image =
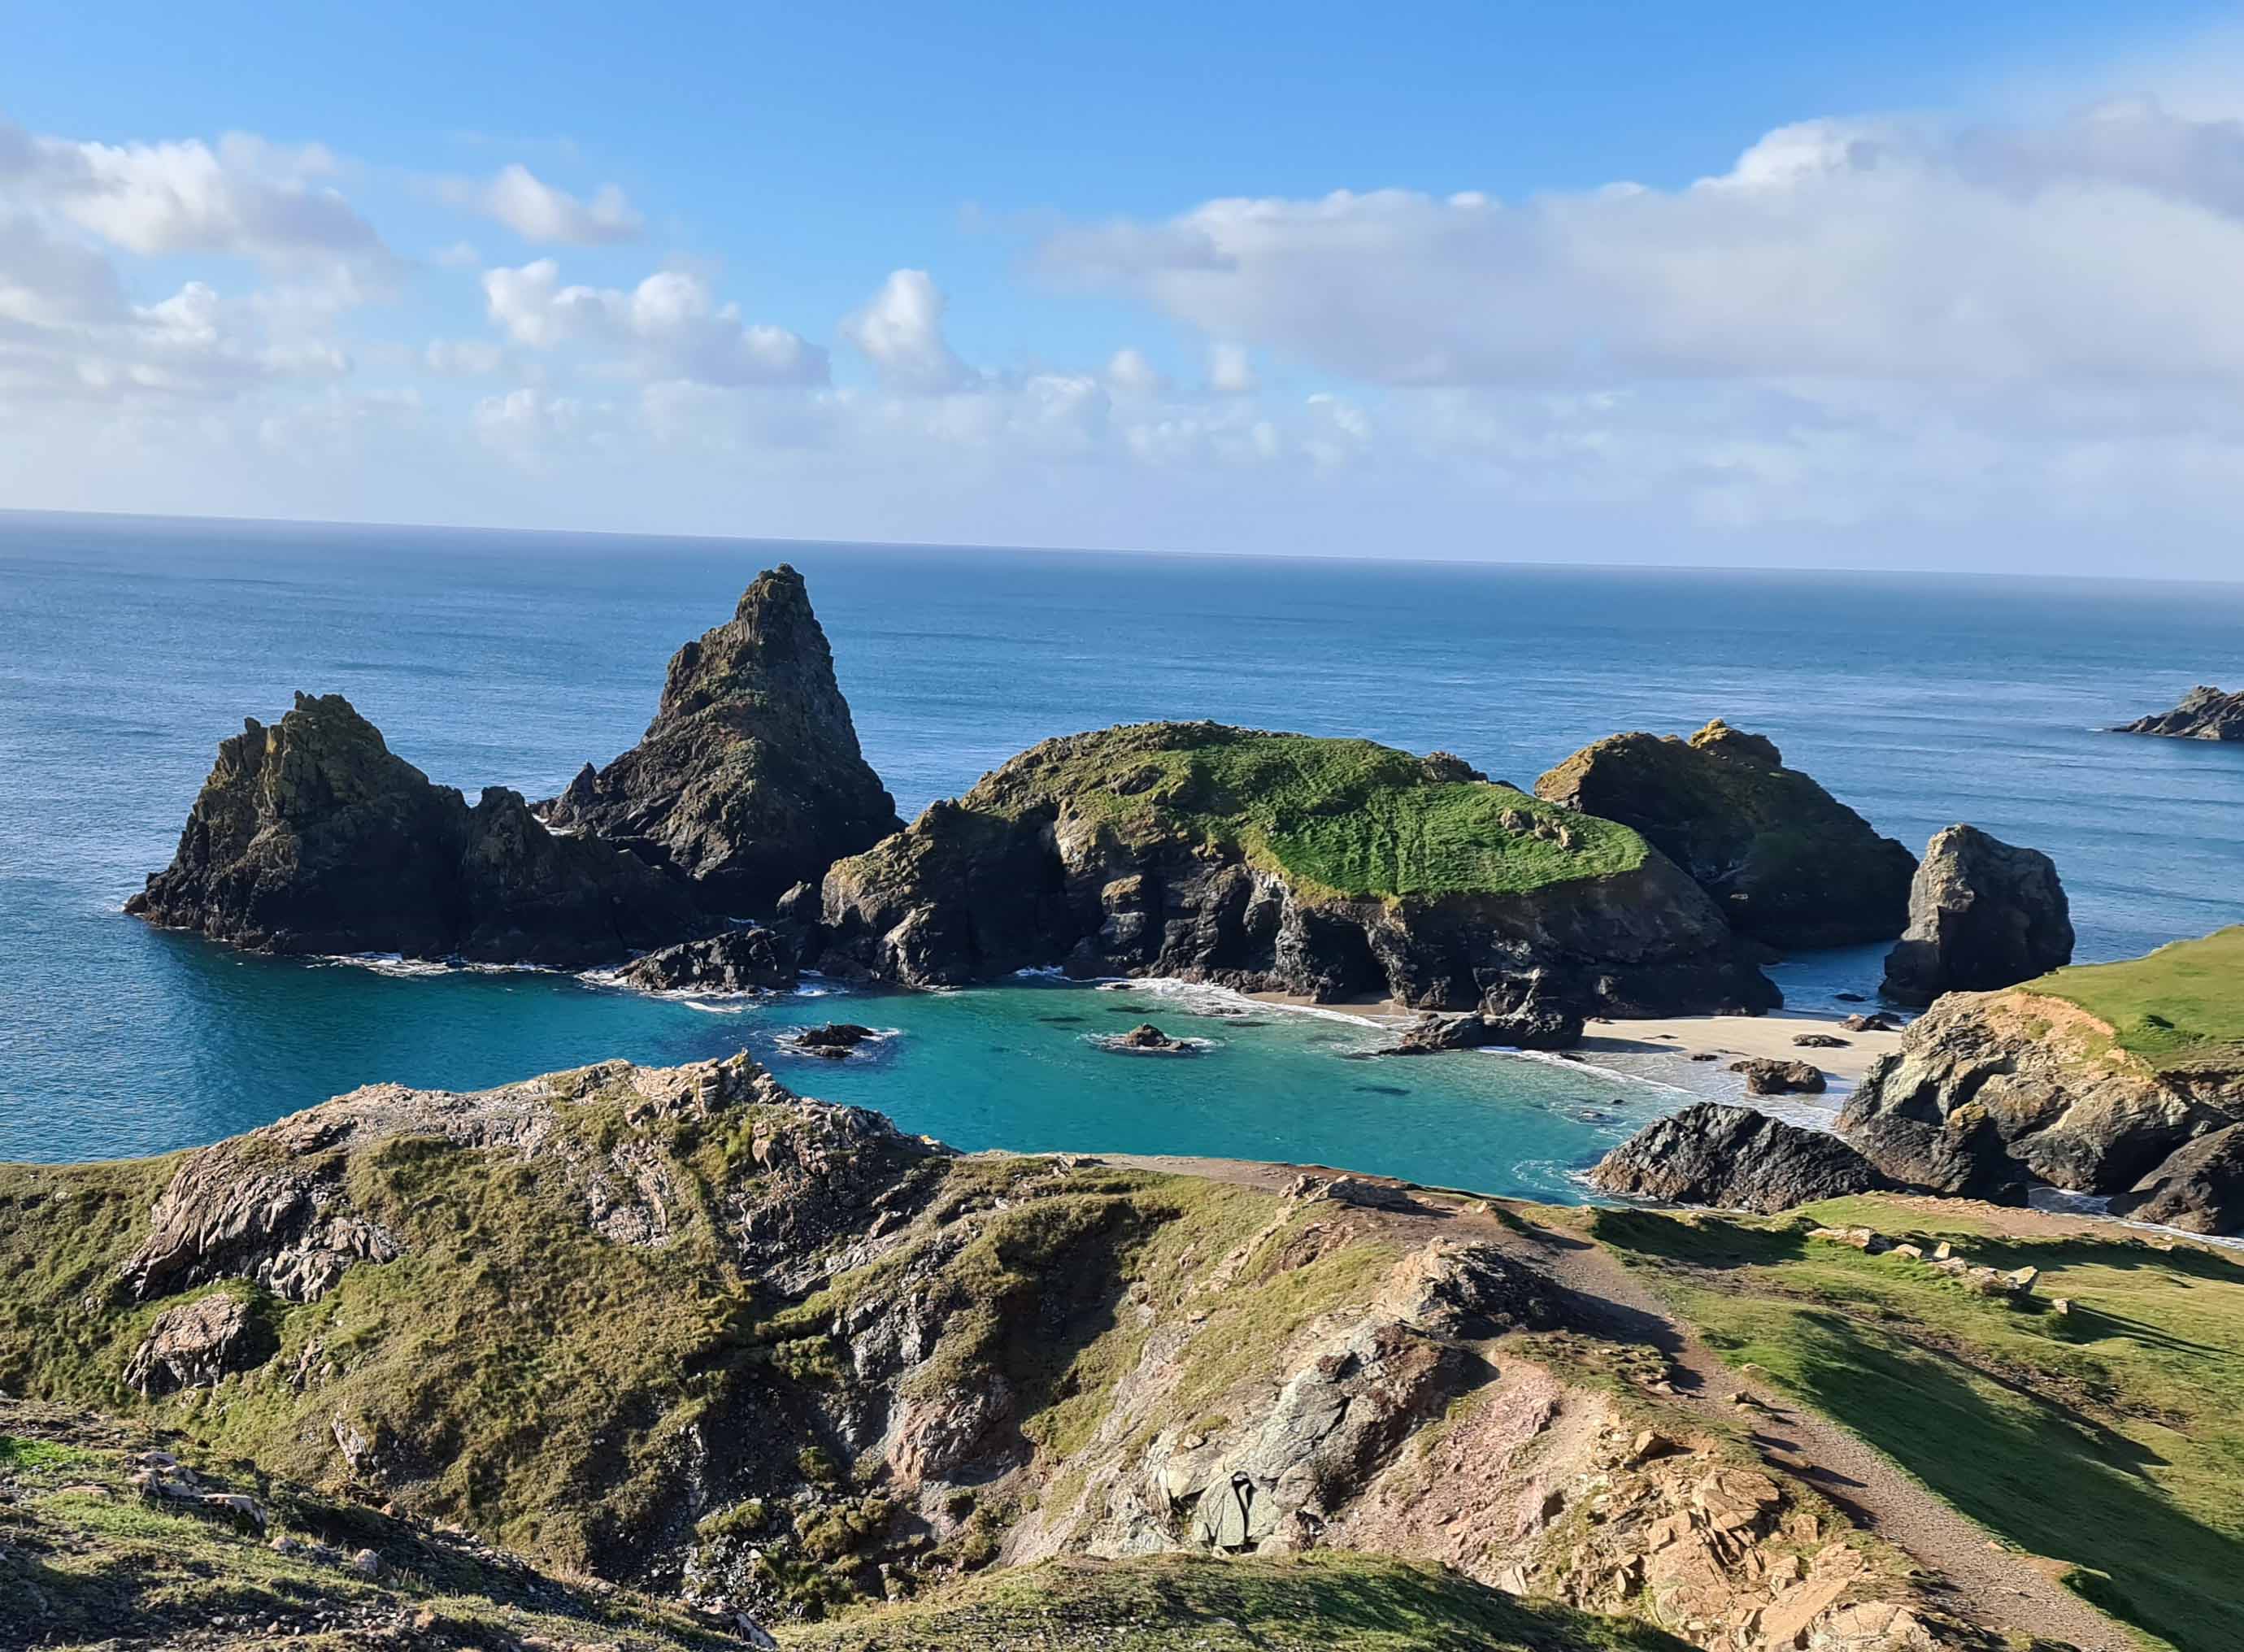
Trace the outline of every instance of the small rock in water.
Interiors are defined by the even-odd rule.
[[[872,1028],[852,1023],[834,1022],[802,1029],[793,1036],[793,1045],[799,1050],[827,1059],[842,1059],[859,1045],[877,1036]]]
[[[1192,1048],[1187,1042],[1171,1037],[1152,1023],[1141,1022],[1128,1032],[1121,1035],[1109,1044],[1110,1049],[1136,1052],[1168,1054],[1188,1053]]]

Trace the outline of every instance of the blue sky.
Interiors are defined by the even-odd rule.
[[[2243,286],[2244,99],[2235,7],[2117,7],[2040,4],[1040,8],[471,6],[20,8],[0,75],[0,504],[917,539],[1644,560],[2107,567],[2226,575],[2244,495],[2230,491],[2235,373],[2244,359],[2220,296]]]

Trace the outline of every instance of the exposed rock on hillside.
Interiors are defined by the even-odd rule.
[[[1778,995],[1741,953],[1707,895],[1629,828],[1565,811],[1481,779],[1452,757],[1422,759],[1362,741],[1320,739],[1197,723],[1139,725],[1044,742],[988,776],[960,801],[934,804],[906,831],[831,869],[823,885],[824,967],[917,986],[957,983],[1058,962],[1078,974],[1169,975],[1330,999],[1387,993],[1414,1007],[1510,1010],[1528,998],[1623,1014],[1773,1008]]]
[[[2113,1198],[2112,1214],[2211,1235],[2244,1234],[2244,1123],[2222,1127],[2183,1144],[2128,1192]]]
[[[1538,779],[1535,792],[1545,799],[1630,826],[1700,882],[1740,934],[1782,948],[1835,947],[1894,937],[1905,925],[1914,860],[1902,845],[1879,834],[1803,772],[1785,767],[1773,741],[1733,729],[1717,718],[1686,740],[1638,732],[1612,736],[1585,748]]]
[[[835,680],[831,653],[799,573],[784,564],[760,575],[742,596],[733,619],[681,647],[670,663],[657,714],[639,744],[597,772],[589,764],[544,813],[554,826],[595,833],[690,878],[705,906],[734,914],[765,914],[789,885],[818,879],[835,859],[863,850],[899,827],[893,800],[862,756],[848,709]]]
[[[2224,741],[2244,741],[2244,692],[2227,693],[2216,687],[2200,684],[2193,689],[2173,710],[2148,716],[2118,728],[2113,732]]]
[[[2083,1193],[2124,1194],[2184,1144],[2244,1119],[2244,1056],[2220,1054],[2164,1069],[2123,1047],[2112,1024],[2068,999],[2030,988],[1982,995],[1949,994],[1908,1028],[1901,1051],[1880,1059],[1849,1100],[1840,1119],[1841,1131],[1888,1176],[1951,1193],[2016,1201],[2034,1180]],[[2067,971],[2050,980],[2058,984],[2081,972]]]
[[[1966,824],[1943,829],[1931,839],[1910,887],[1909,927],[1887,957],[1882,993],[1900,1002],[1923,1005],[1947,991],[1988,991],[2012,986],[2062,968],[2072,961],[2074,940],[2067,900],[2051,858],[2038,851],[2011,846]]]
[[[709,927],[679,884],[595,839],[557,837],[535,820],[519,793],[490,787],[474,806],[389,751],[378,730],[340,696],[298,696],[294,708],[270,729],[253,719],[220,745],[216,763],[192,810],[172,862],[127,903],[127,911],[167,927],[190,928],[250,949],[301,954],[364,951],[573,968],[618,960],[635,948],[666,945]]]
[[[1789,1124],[1749,1108],[1700,1102],[1652,1123],[1605,1156],[1590,1175],[1594,1186],[1617,1195],[1771,1214],[1820,1200],[1891,1188],[1894,1184],[1851,1147],[1835,1136]]]

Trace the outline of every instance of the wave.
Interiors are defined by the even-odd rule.
[[[308,961],[315,966],[342,966],[360,968],[394,978],[413,979],[468,974],[557,974],[566,973],[540,965],[530,963],[454,962],[410,958],[397,954],[354,953],[314,955]]]

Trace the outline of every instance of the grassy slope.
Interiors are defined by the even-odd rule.
[[[2208,1064],[2233,1064],[2244,1056],[2244,925],[2194,940],[2174,942],[2137,959],[2106,964],[2070,967],[2024,984],[2021,990],[2070,1001],[2113,1028],[2119,1046],[2164,1071]]]
[[[1256,1560],[1166,1555],[1123,1562],[1050,1561],[986,1577],[931,1600],[784,1634],[783,1645],[811,1652],[1005,1652],[1071,1645],[1092,1645],[1146,1652],[1313,1652],[1343,1646],[1358,1652],[1679,1652],[1685,1644],[1646,1626],[1519,1601],[1441,1569],[1346,1552],[1314,1552],[1296,1556]]]
[[[1504,894],[1633,870],[1646,854],[1645,840],[1624,826],[1556,807],[1507,786],[1431,779],[1419,758],[1369,742],[1186,725],[1139,726],[1079,738],[1068,756],[1036,770],[1037,793],[1067,797],[1079,810],[1105,815],[1126,829],[1132,822],[1176,831],[1240,853],[1302,886],[1347,897],[1390,899],[1481,893]]]
[[[132,1455],[145,1440],[50,1407],[0,1401],[0,1649],[132,1643],[270,1644],[264,1629],[276,1622],[305,1652],[368,1643],[354,1632],[402,1621],[418,1622],[415,1644],[432,1649],[517,1643],[521,1636],[546,1636],[560,1646],[593,1639],[626,1652],[740,1646],[676,1610],[621,1590],[590,1591],[502,1562],[463,1542],[250,1473],[222,1473],[193,1460],[210,1487],[253,1495],[273,1517],[268,1535],[328,1547],[335,1558],[370,1547],[383,1560],[381,1577],[368,1581],[334,1559],[274,1552],[259,1534],[143,1501],[131,1485]]]
[[[1950,1237],[1975,1263],[2044,1269],[2035,1299],[2019,1306],[1974,1296],[1928,1264],[1803,1238],[1796,1221],[1604,1211],[1594,1221],[1599,1237],[1652,1272],[1658,1286],[1731,1359],[1759,1365],[1770,1379],[1850,1426],[1958,1507],[2019,1547],[2092,1569],[2075,1581],[2104,1608],[2187,1652],[2236,1652],[2244,1647],[2244,1265],[2193,1247],[2165,1253],[2131,1240],[2006,1240],[1900,1201],[1865,1198],[1808,1207],[1815,1220]],[[2046,1306],[2059,1296],[2075,1305],[2067,1317]]]

